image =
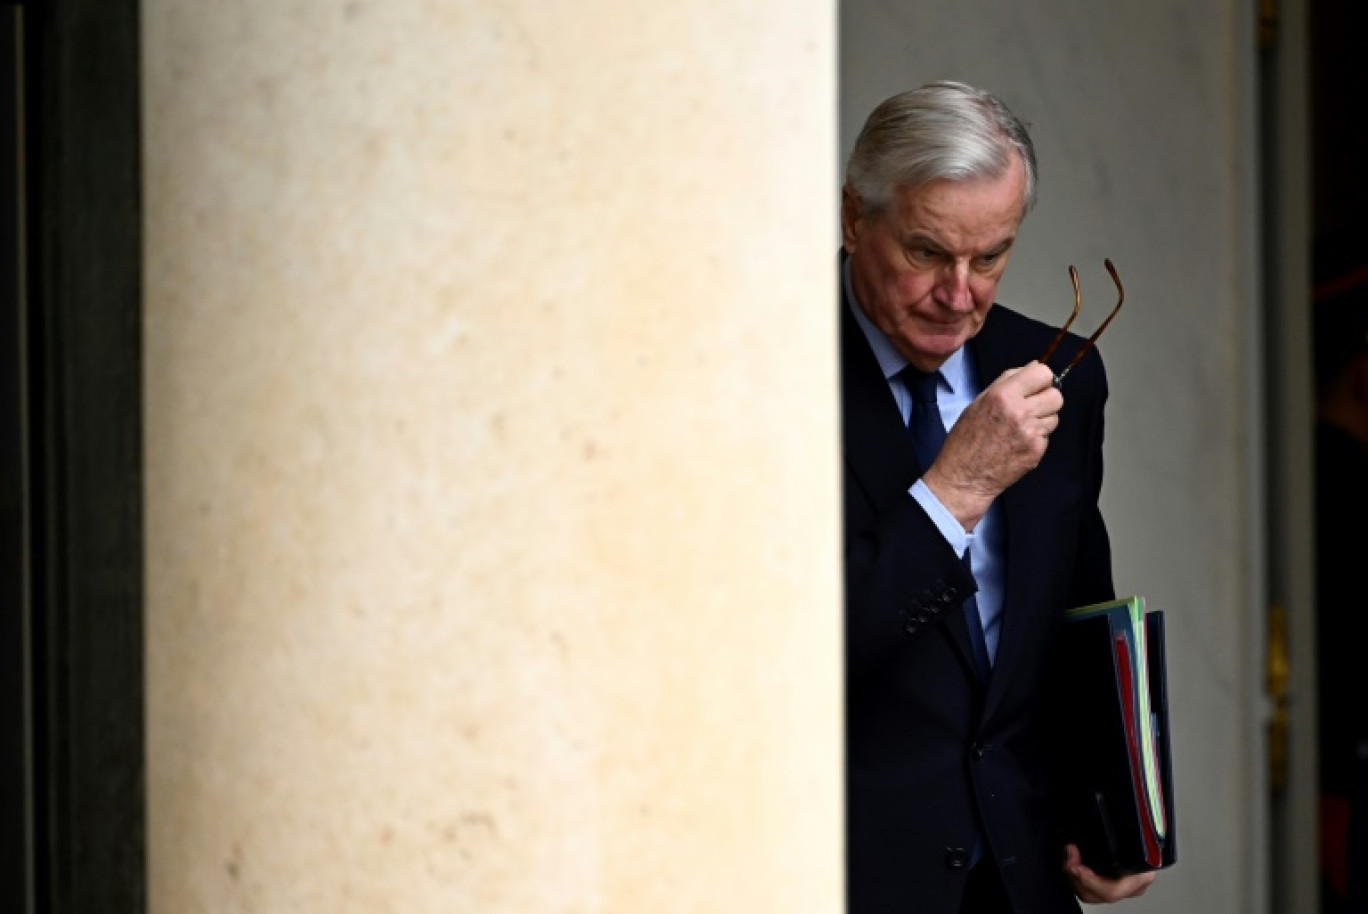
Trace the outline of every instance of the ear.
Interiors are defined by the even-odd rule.
[[[844,248],[847,254],[853,254],[858,244],[858,240],[865,228],[865,218],[861,201],[849,185],[844,185],[842,193],[841,214],[842,240]]]

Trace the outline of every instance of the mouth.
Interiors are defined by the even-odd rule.
[[[962,330],[966,324],[966,319],[962,318],[958,318],[949,321],[925,320],[924,324],[931,332],[940,333],[953,333]]]

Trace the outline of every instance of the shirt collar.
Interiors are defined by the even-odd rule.
[[[849,258],[845,258],[842,265],[842,278],[846,299],[855,318],[871,347],[886,380],[890,381],[909,364],[908,360],[900,353],[889,339],[870,321],[856,300],[850,276]],[[966,347],[961,346],[942,365],[939,370],[943,381],[952,393],[961,393],[969,389],[969,367],[966,356]]]

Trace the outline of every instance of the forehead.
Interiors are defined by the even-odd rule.
[[[1025,202],[1024,168],[1018,162],[1007,173],[998,178],[980,178],[961,181],[941,180],[922,185],[898,187],[886,215],[890,228],[904,242],[918,241],[932,242],[951,250],[966,246],[975,248],[995,246],[1014,237],[1024,216]]]

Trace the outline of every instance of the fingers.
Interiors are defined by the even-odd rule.
[[[1032,393],[1037,393],[1048,390],[1059,393],[1054,384],[1054,372],[1047,366],[1037,361],[1033,361],[1024,366],[1020,370],[1023,380],[1030,384]],[[1062,401],[1062,394],[1059,399]]]
[[[1057,429],[1064,396],[1053,385],[1053,372],[1044,364],[1033,362],[1004,372],[974,399],[955,422],[935,463],[922,479],[967,529],[972,529],[994,498],[1040,464],[1048,448],[1050,435]]]
[[[1031,404],[1037,415],[1056,417],[1063,404],[1063,393],[1053,384],[1054,376],[1050,369],[1040,363],[1034,362],[1023,368],[1022,381],[1028,384],[1027,400]]]
[[[1022,366],[1006,370],[999,377],[1000,381],[1010,379],[1012,383],[1019,385],[1024,395],[1039,393],[1047,389],[1054,389],[1058,392],[1054,385],[1054,373],[1049,367],[1037,361],[1032,361]]]
[[[998,388],[1007,401],[1021,400],[1026,415],[1039,419],[1056,416],[1063,404],[1063,393],[1053,384],[1054,374],[1048,367],[1038,362],[1031,362],[1026,365],[1003,372],[989,389]],[[1048,431],[1052,431],[1057,422],[1049,424]]]
[[[998,401],[1002,415],[1006,417],[1008,424],[1028,439],[1047,439],[1059,425],[1059,414],[1063,404],[1063,394],[1053,384],[1053,373],[1048,367],[1038,362],[1031,363],[1005,372],[990,387],[989,391]]]
[[[1077,846],[1069,843],[1066,847],[1064,868],[1069,877],[1076,895],[1083,902],[1092,904],[1111,903],[1143,895],[1156,878],[1156,873],[1150,872],[1114,878],[1099,875],[1082,862]]]
[[[1048,439],[1059,425],[1059,412],[1062,408],[1063,398],[1061,391],[1053,384],[1053,374],[1048,367],[1037,362],[1033,362],[1024,367],[1021,373],[1023,382],[1027,383],[1026,407],[1028,414],[1035,418],[1034,432],[1044,439]]]

